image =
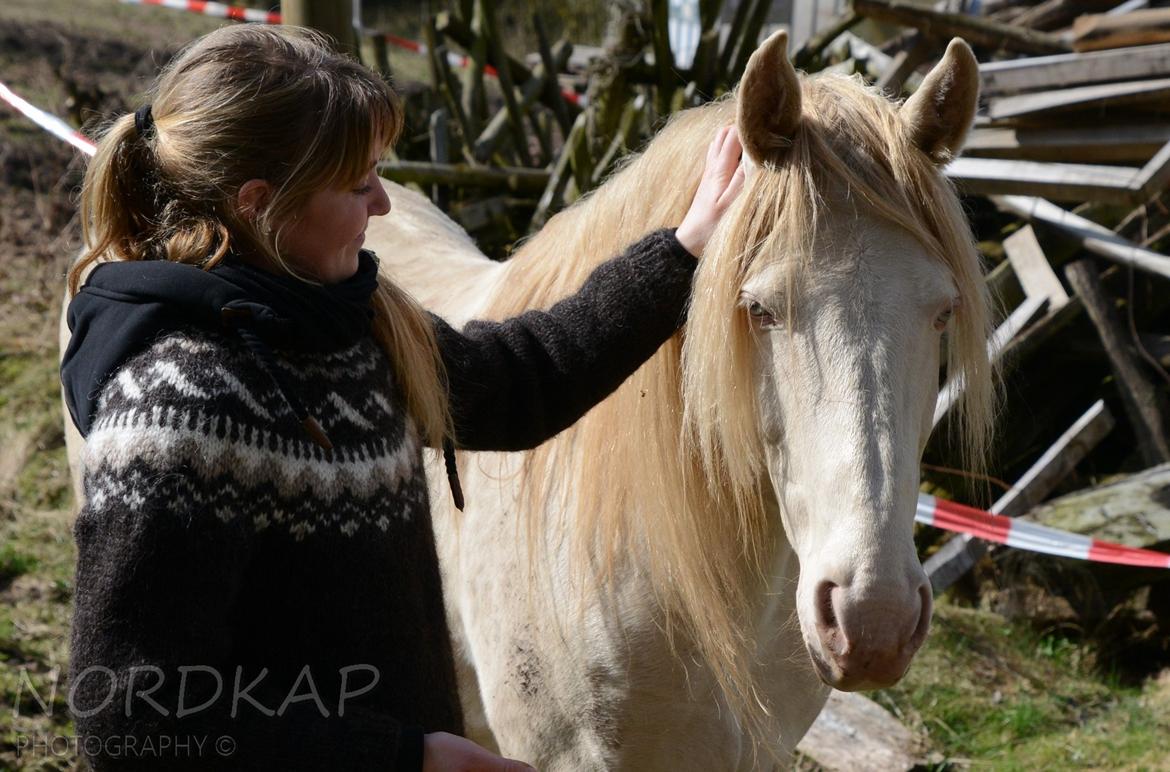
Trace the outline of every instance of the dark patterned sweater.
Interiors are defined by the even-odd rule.
[[[325,355],[277,349],[271,367],[326,429],[334,450],[324,451],[306,436],[270,375],[236,336],[192,328],[167,333],[119,367],[102,388],[84,454],[86,502],[75,526],[78,554],[69,697],[82,750],[95,769],[419,770],[422,732],[461,732],[462,724],[418,435],[404,409],[387,357],[371,337]],[[461,332],[434,320],[448,377],[457,444],[467,449],[517,449],[535,446],[567,426],[619,385],[674,332],[682,318],[695,262],[669,231],[658,231],[598,268],[577,294],[549,309],[499,323],[471,322]]]

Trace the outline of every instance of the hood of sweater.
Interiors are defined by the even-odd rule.
[[[84,437],[89,433],[101,388],[123,363],[163,334],[192,326],[238,336],[254,352],[299,419],[315,424],[282,382],[272,364],[269,346],[323,352],[346,348],[371,332],[372,322],[371,298],[377,286],[377,258],[365,249],[360,253],[358,272],[344,281],[328,285],[316,285],[255,267],[232,258],[211,269],[161,260],[99,263],[69,305],[66,319],[72,336],[62,360],[61,373],[65,399],[72,420]]]

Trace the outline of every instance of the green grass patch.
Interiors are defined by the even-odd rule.
[[[0,586],[4,586],[17,577],[33,570],[37,565],[36,558],[19,552],[9,543],[0,548]]]
[[[1014,624],[993,613],[939,604],[931,634],[907,676],[898,686],[876,693],[875,698],[912,728],[925,736],[943,765],[974,765],[1004,770],[1090,768],[1162,769],[1165,738],[1170,736],[1170,712],[1150,710],[1153,705],[1169,702],[1170,675],[1142,689],[1125,687],[1097,670],[1092,652],[1074,641],[1056,636],[1039,636],[1022,624]]]

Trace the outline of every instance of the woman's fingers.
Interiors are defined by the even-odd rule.
[[[724,147],[728,134],[729,126],[724,126],[719,129],[709,144],[707,155],[707,161],[708,165],[713,161],[719,157]]]
[[[727,126],[723,138],[723,143],[717,158],[718,169],[722,173],[724,179],[730,178],[739,164],[739,158],[743,152],[743,147],[739,142],[739,136],[734,126]]]
[[[689,209],[676,231],[676,237],[693,255],[700,256],[719,219],[744,186],[744,172],[741,162],[742,148],[734,124],[720,128],[709,144],[704,170]]]
[[[716,139],[722,141],[713,157],[708,158],[704,175],[722,187],[730,183],[739,164],[742,153],[742,148],[734,125],[722,128],[720,134]]]
[[[743,188],[745,177],[745,169],[742,163],[739,163],[733,174],[729,183],[720,197],[718,205],[722,210],[733,201]]]
[[[721,187],[716,198],[716,206],[721,210],[731,203],[742,187],[744,180],[744,167],[741,162],[742,148],[734,126],[729,126],[725,139],[716,162],[716,170]]]

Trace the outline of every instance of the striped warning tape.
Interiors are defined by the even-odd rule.
[[[1119,545],[1017,519],[1005,517],[924,494],[919,494],[915,521],[926,525],[961,533],[1024,550],[1091,561],[1143,567],[1170,568],[1170,554]],[[95,150],[94,144],[59,118],[41,110],[15,94],[0,81],[0,98],[54,135],[72,144],[91,157]]]
[[[163,7],[238,21],[273,24],[281,24],[281,14],[276,11],[263,11],[230,6],[217,2],[207,2],[200,0],[119,0],[125,4],[149,5]],[[363,28],[362,33],[368,36],[380,36],[388,43],[402,49],[421,55],[429,54],[426,44],[399,36]],[[451,66],[460,67],[470,66],[470,59],[466,56],[449,51],[446,58]],[[583,97],[570,90],[562,90],[564,97],[574,103],[579,103]],[[498,77],[498,70],[493,65],[485,65],[484,73],[491,77]]]
[[[1046,554],[1090,561],[1143,567],[1170,568],[1170,554],[1116,544],[1018,519],[998,515],[924,494],[919,494],[916,519],[919,523],[976,537],[1020,549]]]
[[[199,0],[120,0],[125,4],[152,5],[237,21],[272,24],[280,24],[280,12],[236,7],[218,2]]]
[[[0,98],[41,127],[61,139],[69,143],[91,157],[95,152],[95,146],[93,142],[68,125],[65,121],[38,108],[13,92],[4,83],[0,81]]]

